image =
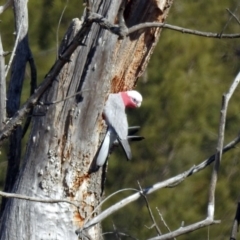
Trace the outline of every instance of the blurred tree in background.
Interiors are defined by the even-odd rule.
[[[106,196],[120,189],[131,187],[139,188],[138,182],[144,187],[182,172],[204,160],[214,153],[216,147],[221,101],[221,96],[228,88],[239,69],[240,45],[238,39],[213,39],[184,34],[164,29],[161,38],[159,46],[155,49],[147,71],[138,83],[137,89],[142,93],[144,100],[140,110],[128,113],[130,125],[142,125],[141,133],[146,139],[141,142],[132,144],[133,162],[126,162],[121,152],[110,156],[105,191]],[[29,38],[38,71],[38,84],[42,80],[55,60],[57,49],[57,43],[62,37],[72,18],[81,16],[81,9],[73,8],[77,0],[65,1],[45,0],[41,1],[29,1],[29,11],[30,25]],[[164,189],[148,197],[150,205],[162,230],[166,231],[156,209],[158,208],[171,230],[180,227],[183,221],[187,224],[203,219],[206,214],[206,204],[211,167],[191,177],[175,188]],[[178,238],[182,239],[208,239],[225,239],[229,236],[239,194],[239,149],[237,148],[224,155],[220,173],[216,196],[216,219],[221,219],[221,224],[202,229]],[[202,0],[196,1],[182,1],[174,2],[167,23],[197,30],[213,32],[238,33],[240,26],[234,18],[227,24],[231,15],[226,11],[227,7],[233,12],[239,4],[236,0],[206,2]],[[112,231],[114,224],[118,230],[128,233],[140,239],[144,239],[155,235],[154,229],[148,229],[152,223],[143,199],[130,205],[113,215],[103,222],[104,231]],[[240,90],[238,89],[232,99],[228,110],[226,130],[226,143],[239,134],[240,112]],[[13,17],[11,11],[2,14],[0,29],[5,51],[11,51],[14,43],[13,28]],[[2,188],[5,175],[7,147],[7,142],[6,147],[1,149],[1,170],[0,181]],[[109,206],[130,192],[117,195],[108,201],[104,207]],[[24,97],[23,101],[29,97],[29,82],[25,81]],[[60,18],[66,3],[67,6],[59,25],[59,31],[57,31]],[[114,239],[111,235],[106,235],[105,239]],[[235,15],[240,16],[240,9],[236,10]],[[26,72],[26,80],[30,73]]]

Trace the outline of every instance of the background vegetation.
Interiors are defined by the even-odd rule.
[[[138,181],[143,188],[178,174],[199,163],[214,153],[216,147],[221,96],[227,89],[240,68],[240,48],[239,39],[234,40],[212,39],[189,35],[164,29],[146,72],[138,82],[137,89],[143,94],[144,102],[140,109],[128,112],[130,125],[142,125],[141,133],[146,139],[141,142],[132,144],[133,158],[132,162],[126,162],[121,151],[117,151],[110,157],[105,190],[106,196],[120,189],[127,188],[139,188]],[[29,38],[38,70],[38,82],[39,84],[54,62],[56,56],[57,46],[56,39],[61,39],[72,18],[81,17],[82,8],[77,0],[69,0],[58,31],[58,23],[63,9],[67,1],[47,0],[40,1],[29,1],[29,9],[30,27]],[[161,221],[156,208],[160,211],[171,230],[180,227],[183,221],[187,224],[206,218],[206,203],[208,195],[208,187],[212,166],[188,179],[175,188],[164,189],[148,197],[150,205],[157,221],[163,232],[167,231]],[[239,168],[239,147],[224,155],[219,178],[216,197],[216,219],[222,219],[222,224],[209,227],[178,238],[179,239],[208,239],[224,239],[229,236],[240,191],[239,183],[240,179]],[[212,32],[221,32],[231,16],[225,9],[235,10],[239,3],[235,0],[222,1],[182,0],[174,3],[167,20],[168,23],[188,28]],[[103,231],[113,231],[113,223],[118,230],[130,234],[139,239],[144,239],[156,235],[154,229],[148,229],[152,223],[143,199],[132,204],[113,215],[103,223]],[[239,134],[240,112],[240,89],[238,89],[230,102],[227,119],[226,132],[226,143]],[[0,30],[5,51],[11,51],[14,43],[13,13],[9,10],[0,16],[1,21]],[[1,164],[0,184],[3,188],[6,167],[7,151],[7,143],[1,150],[0,160]],[[232,18],[223,33],[239,33],[240,27],[236,20]],[[116,196],[107,202],[104,208],[133,192],[125,192]],[[27,71],[23,98],[23,102],[29,95],[29,74]],[[106,235],[105,239],[113,239],[113,236]],[[235,14],[240,18],[240,9]],[[27,138],[23,146],[24,151]]]

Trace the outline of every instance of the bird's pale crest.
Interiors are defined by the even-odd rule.
[[[141,94],[138,92],[134,90],[130,90],[132,91],[127,91],[127,95],[131,98],[131,100],[135,105],[135,107],[140,107],[143,99]]]

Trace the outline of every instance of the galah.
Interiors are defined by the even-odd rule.
[[[122,147],[128,160],[130,160],[132,156],[130,147],[128,141],[128,126],[127,117],[125,112],[125,108],[136,108],[141,106],[142,101],[142,97],[140,93],[136,91],[132,90],[132,91],[121,92],[114,94],[110,94],[106,102],[103,113],[103,117],[107,125],[107,132],[99,150],[96,161],[96,165],[100,167],[103,166],[106,161],[112,146],[116,139]]]

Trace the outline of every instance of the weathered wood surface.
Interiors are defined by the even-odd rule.
[[[74,231],[83,225],[101,200],[102,188],[102,169],[94,173],[89,174],[88,172],[101,140],[101,133],[103,129],[102,112],[103,106],[109,92],[116,92],[121,90],[132,89],[136,84],[137,79],[144,70],[159,36],[160,29],[147,29],[134,33],[122,40],[108,31],[103,29],[94,23],[85,39],[84,46],[80,46],[72,55],[70,61],[64,67],[59,75],[41,98],[41,103],[47,103],[62,99],[81,90],[81,94],[56,104],[36,106],[34,110],[34,118],[22,169],[15,185],[14,191],[21,194],[45,198],[58,198],[71,200],[79,202],[79,209],[66,203],[53,204],[39,203],[13,199],[8,202],[1,223],[1,239],[78,239]],[[134,0],[128,2],[124,15],[128,27],[139,23],[153,21],[161,22],[165,19],[172,1]],[[112,22],[116,22],[120,1],[105,0],[107,1],[95,1],[92,10],[101,14]],[[100,225],[96,225],[87,232],[94,239],[101,239]],[[79,21],[75,19],[70,29],[76,31],[81,25]],[[69,43],[69,34],[67,34],[62,44],[61,49]],[[45,116],[36,116],[44,112]]]

